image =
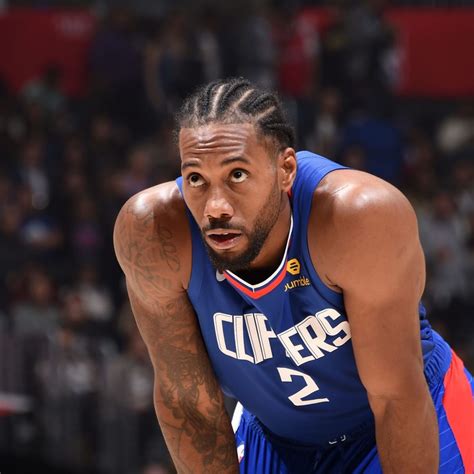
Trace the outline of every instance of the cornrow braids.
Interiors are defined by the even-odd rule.
[[[202,92],[199,97],[195,102],[195,107],[193,107],[196,111],[200,110],[203,115],[209,115],[212,107],[212,101],[214,97],[215,90],[220,86],[219,81],[214,81],[207,85]]]
[[[185,100],[177,118],[177,135],[182,128],[193,128],[212,123],[253,123],[264,137],[269,137],[277,144],[279,149],[295,146],[295,136],[293,128],[286,118],[282,105],[276,94],[258,88],[246,79],[240,78],[232,78],[212,82],[200,88]]]
[[[252,87],[250,82],[246,80],[235,80],[226,84],[225,81],[222,81],[226,90],[223,94],[218,109],[221,116],[229,107],[232,103],[240,99],[244,92],[251,91]]]

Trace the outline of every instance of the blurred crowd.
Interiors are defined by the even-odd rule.
[[[8,414],[0,419],[0,448],[6,461],[20,463],[27,458],[75,473],[122,473],[153,474],[173,472],[154,414],[152,402],[152,368],[130,312],[122,274],[113,255],[112,234],[114,220],[124,200],[143,188],[178,177],[179,157],[173,134],[173,116],[185,96],[201,84],[220,77],[242,76],[278,92],[297,131],[299,149],[309,149],[346,165],[378,175],[402,189],[416,209],[427,266],[427,288],[423,299],[433,323],[473,370],[474,366],[474,308],[471,296],[474,292],[474,100],[447,101],[402,99],[393,96],[398,78],[396,32],[382,19],[383,2],[375,0],[352,7],[332,6],[330,26],[322,34],[289,3],[257,8],[227,7],[225,11],[209,7],[170,12],[150,19],[120,8],[111,10],[101,20],[88,55],[89,79],[87,95],[79,100],[65,96],[61,87],[61,69],[53,63],[15,95],[0,80],[0,394],[17,394],[24,402],[3,407]]]

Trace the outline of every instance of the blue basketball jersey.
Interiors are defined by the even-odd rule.
[[[192,271],[188,293],[197,315],[205,344],[217,377],[224,392],[238,400],[273,434],[291,442],[304,445],[315,445],[357,430],[374,422],[368,402],[366,391],[361,383],[355,363],[351,341],[351,333],[344,307],[342,295],[332,290],[321,281],[311,261],[307,240],[307,228],[314,190],[326,174],[345,167],[312,153],[305,151],[297,153],[297,175],[291,192],[292,222],[287,245],[281,263],[272,275],[260,284],[250,285],[231,272],[218,273],[209,260],[197,224],[189,213],[192,241]],[[445,344],[431,329],[426,319],[424,309],[420,304],[420,334],[425,362],[436,344]],[[177,178],[178,187],[182,188],[182,178]]]

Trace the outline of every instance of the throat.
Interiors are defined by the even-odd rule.
[[[242,270],[235,273],[238,277],[251,285],[255,285],[260,283],[264,281],[268,278],[275,272],[276,268],[260,268],[256,269],[252,269]]]
[[[251,263],[250,267],[238,270],[230,273],[233,274],[245,283],[249,285],[259,285],[267,280],[272,279],[277,277],[286,265],[288,250],[289,250],[293,229],[293,218],[290,213],[290,224],[289,228],[285,233],[287,238],[282,242],[273,250],[271,258],[267,255],[263,254],[258,257],[255,261]]]

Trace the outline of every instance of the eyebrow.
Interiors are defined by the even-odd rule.
[[[230,157],[223,160],[222,159],[221,165],[224,166],[237,162],[241,162],[249,165],[252,163],[248,159],[241,156],[236,156],[238,157]],[[200,162],[192,160],[193,161],[187,161],[181,164],[181,169],[183,172],[186,168],[195,167],[200,168],[201,166]]]

